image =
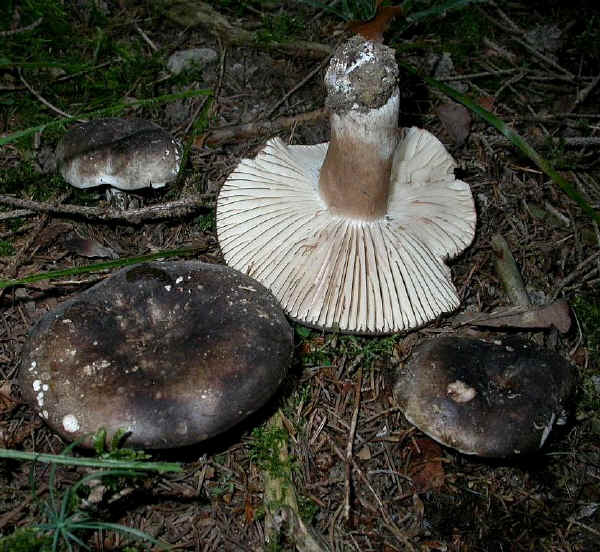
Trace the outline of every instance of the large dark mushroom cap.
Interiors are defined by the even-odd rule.
[[[567,402],[574,389],[575,373],[571,365],[556,353],[525,341],[514,338],[492,343],[476,339],[455,337],[427,340],[415,348],[411,359],[401,370],[394,389],[395,397],[408,420],[422,431],[440,443],[455,448],[463,453],[491,457],[502,457],[533,452],[542,447],[553,426],[564,417]]]
[[[78,189],[106,185],[126,191],[136,190],[144,188],[159,188],[176,179],[181,165],[182,151],[181,145],[171,137],[169,133],[153,122],[141,119],[104,118],[78,124],[67,132],[57,147],[57,157],[63,178]]]
[[[23,351],[19,382],[24,397],[50,426],[68,439],[79,439],[104,426],[110,436],[120,428],[131,432],[127,445],[148,448],[166,448],[196,443],[223,432],[259,408],[274,394],[286,373],[293,349],[293,332],[282,311],[271,294],[254,280],[228,267],[189,261],[163,263],[151,263],[124,269],[46,314],[31,330]]]

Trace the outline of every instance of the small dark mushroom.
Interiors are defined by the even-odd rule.
[[[491,457],[503,457],[534,452],[543,446],[554,424],[566,423],[566,403],[574,390],[575,373],[571,365],[556,353],[516,338],[491,343],[482,340],[458,337],[447,337],[425,341],[414,350],[411,359],[401,370],[394,388],[394,395],[408,421],[435,440],[463,453]]]
[[[120,429],[130,432],[126,445],[147,448],[167,448],[197,443],[225,431],[262,406],[275,392],[286,374],[293,348],[293,331],[272,295],[254,280],[228,267],[189,261],[144,264],[124,269],[49,312],[32,328],[24,348],[18,381],[24,398],[51,427],[70,440],[86,437],[83,444],[90,446],[89,434],[103,427],[110,436]]]
[[[63,178],[73,186],[79,188],[86,188],[108,185],[108,197],[118,197],[124,193],[146,188],[160,188],[176,179],[181,165],[182,155],[181,146],[171,137],[169,133],[153,122],[141,119],[104,118],[91,121],[77,125],[67,132],[57,147],[57,158]]]

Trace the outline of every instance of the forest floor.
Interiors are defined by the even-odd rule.
[[[422,126],[440,138],[458,162],[457,175],[470,184],[479,216],[474,243],[450,265],[462,307],[417,331],[372,338],[322,332],[295,325],[295,354],[288,378],[273,403],[221,437],[188,448],[152,452],[152,459],[183,463],[183,472],[121,481],[91,506],[89,486],[82,489],[71,511],[138,529],[181,551],[269,550],[442,551],[597,551],[600,534],[600,236],[598,225],[528,158],[479,117],[462,110],[454,118],[452,100],[401,69],[401,126]],[[242,158],[253,157],[271,135],[296,145],[328,141],[329,126],[320,111],[324,105],[323,76],[329,53],[348,33],[341,6],[336,14],[301,1],[217,1],[210,4],[233,27],[224,30],[220,18],[197,21],[200,2],[10,0],[0,8],[0,137],[58,120],[66,122],[4,144],[0,150],[0,274],[3,280],[183,247],[198,248],[197,258],[210,263],[224,263],[216,237],[214,203],[221,185]],[[385,43],[397,50],[397,60],[464,92],[520,133],[568,180],[593,208],[600,210],[600,16],[594,2],[484,2],[413,24],[398,16],[385,32]],[[485,460],[439,446],[407,422],[391,394],[396,372],[418,342],[441,335],[466,335],[495,339],[507,334],[518,334],[563,355],[578,371],[578,389],[569,424],[554,431],[540,453],[523,458]],[[142,218],[102,221],[106,207],[102,192],[73,190],[56,172],[55,146],[70,123],[63,114],[83,114],[117,105],[118,116],[150,118],[186,144],[186,162],[175,185],[141,194]],[[15,382],[22,346],[32,325],[50,309],[111,274],[109,269],[75,276],[51,279],[0,290],[0,447],[59,454],[68,444],[42,422],[32,408],[20,402]],[[501,233],[512,250],[533,305],[566,299],[574,320],[571,331],[480,328],[456,323],[458,312],[490,312],[510,303],[495,268],[492,235]],[[88,472],[82,467],[60,466],[52,479],[47,465],[0,459],[0,537],[48,522],[47,503],[52,493],[59,496]],[[265,460],[282,446],[267,420],[279,408],[290,460],[287,465],[298,500],[298,520],[276,535],[265,527]],[[112,530],[82,531],[76,535],[94,551],[159,549]],[[214,60],[173,75],[165,66],[171,53],[190,48],[209,48],[215,52]],[[211,93],[152,104],[134,102],[203,89]],[[148,214],[153,206],[173,202],[177,207],[155,219]],[[421,10],[436,2],[411,2]],[[70,213],[67,206],[92,207]]]

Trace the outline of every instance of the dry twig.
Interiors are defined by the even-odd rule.
[[[57,205],[29,200],[20,199],[5,195],[0,195],[0,204],[9,205],[13,207],[66,216],[80,217],[88,219],[133,224],[138,224],[149,220],[170,219],[185,217],[202,209],[211,208],[215,206],[207,199],[213,199],[215,195],[205,194],[195,198],[187,198],[131,210],[122,210],[107,208],[101,208],[72,205]]]
[[[20,33],[29,31],[34,29],[42,23],[44,17],[40,17],[28,26],[27,26],[11,30],[3,31],[0,32],[0,37],[6,37],[15,35]]]
[[[295,124],[317,120],[325,118],[328,114],[325,108],[320,109],[291,116],[281,117],[272,121],[259,121],[238,125],[234,125],[222,127],[211,130],[205,135],[200,137],[195,141],[194,145],[200,147],[205,144],[212,145],[234,141],[240,139],[250,138],[259,135],[273,133],[291,127]]]

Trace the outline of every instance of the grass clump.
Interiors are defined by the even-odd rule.
[[[19,528],[10,535],[0,538],[0,552],[52,552],[51,544],[52,540],[50,536],[41,534],[38,530],[30,528]]]

